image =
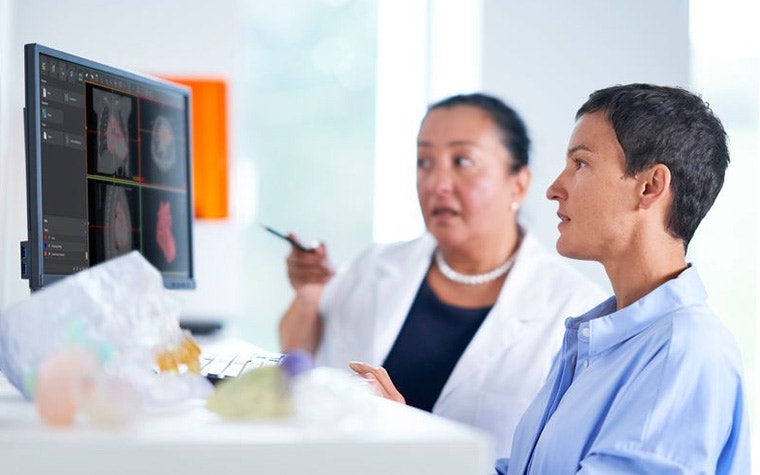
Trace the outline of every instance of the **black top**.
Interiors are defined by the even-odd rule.
[[[406,400],[407,404],[430,412],[438,398],[455,365],[492,307],[478,308],[462,308],[449,305],[441,301],[432,290],[425,279],[422,283],[400,332],[383,365],[397,388]]]

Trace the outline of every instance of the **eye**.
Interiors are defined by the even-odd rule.
[[[454,158],[454,162],[456,166],[460,167],[464,167],[473,165],[473,160],[468,157],[464,156],[458,156]]]
[[[421,170],[424,169],[429,169],[431,166],[431,161],[429,158],[423,157],[418,157],[417,162],[417,168]]]
[[[577,170],[587,166],[587,164],[585,161],[576,158],[572,160],[575,166],[576,171]]]

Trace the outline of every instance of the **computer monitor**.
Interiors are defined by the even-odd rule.
[[[194,289],[192,234],[190,91],[186,87],[102,64],[37,44],[27,44],[25,48],[25,76],[26,96],[25,119],[28,222],[28,241],[21,243],[22,277],[27,278],[33,291],[74,273],[134,250],[139,250],[162,275],[166,288]]]

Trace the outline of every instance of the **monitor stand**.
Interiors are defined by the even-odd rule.
[[[179,324],[180,328],[190,331],[193,336],[206,336],[214,334],[219,331],[224,327],[224,321],[212,319],[201,319],[194,318],[190,319],[180,319]]]

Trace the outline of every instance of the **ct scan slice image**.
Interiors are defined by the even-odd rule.
[[[161,251],[166,262],[169,264],[173,263],[176,257],[176,245],[172,229],[171,203],[167,201],[162,201],[159,206],[156,218],[156,231],[155,240]]]
[[[97,116],[97,127],[98,131],[96,172],[104,174],[127,177],[132,175],[133,159],[130,152],[130,138],[129,121],[133,106],[133,99],[129,96],[125,96],[93,88],[93,102],[92,106]]]
[[[151,145],[151,158],[156,167],[163,172],[168,171],[175,162],[177,154],[175,150],[175,133],[170,122],[166,117],[160,115],[156,117],[153,125]]]
[[[108,186],[106,189],[105,204],[105,224],[104,228],[105,254],[105,259],[110,259],[126,253],[133,249],[132,232],[132,219],[126,193],[124,188],[116,186]]]

